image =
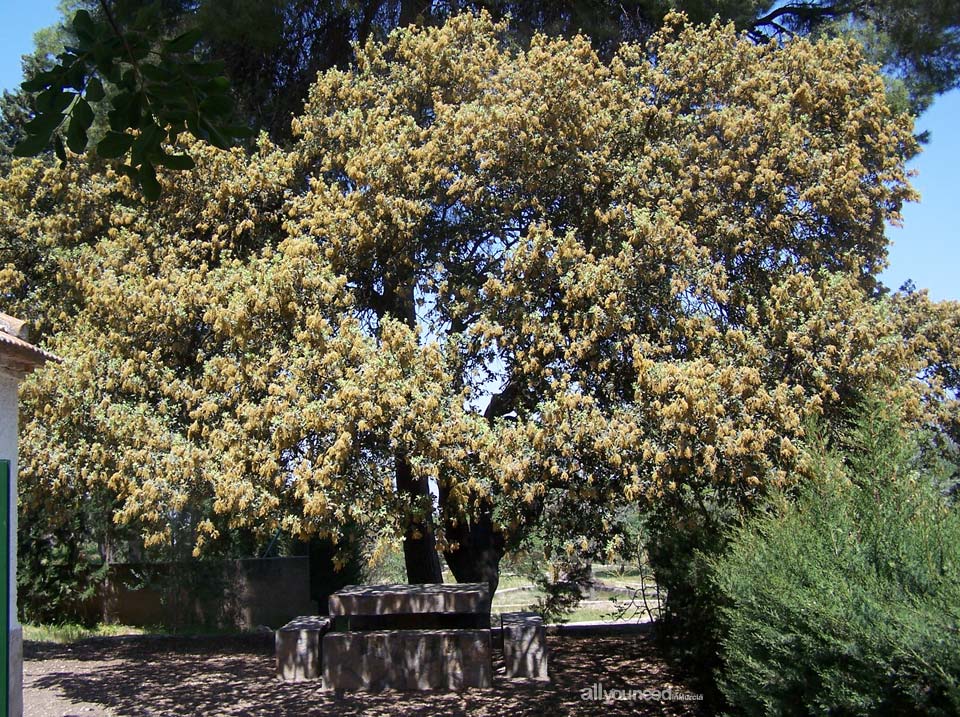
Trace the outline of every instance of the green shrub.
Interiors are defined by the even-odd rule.
[[[960,705],[960,513],[938,489],[938,464],[925,458],[928,443],[904,436],[898,423],[883,406],[872,401],[832,450],[822,436],[811,441],[810,452],[815,477],[801,486],[796,496],[778,496],[767,511],[737,531],[723,556],[710,560],[721,601],[719,612],[723,668],[718,682],[735,715],[957,715]]]
[[[738,519],[737,509],[717,496],[708,494],[699,500],[694,493],[681,490],[672,501],[661,503],[647,516],[644,527],[645,551],[659,588],[664,598],[655,633],[659,645],[694,690],[704,695],[706,705],[715,710],[723,701],[714,682],[715,671],[719,668],[718,593],[712,577],[710,557],[723,554],[731,527]]]
[[[20,509],[17,552],[17,583],[19,620],[25,623],[59,623],[65,621],[90,625],[102,618],[94,596],[107,575],[107,567],[89,524],[88,513],[76,511],[63,520],[53,520],[44,506],[21,504]]]

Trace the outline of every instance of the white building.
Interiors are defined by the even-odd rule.
[[[48,361],[60,361],[57,357],[30,344],[24,322],[0,312],[0,481],[3,477],[5,464],[9,467],[8,515],[0,517],[0,525],[7,525],[8,573],[8,621],[5,621],[8,662],[8,716],[22,717],[23,710],[22,697],[22,629],[17,620],[16,597],[17,493],[18,391],[20,382],[30,371]]]

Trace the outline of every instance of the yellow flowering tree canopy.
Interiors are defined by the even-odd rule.
[[[602,62],[586,40],[537,37],[520,49],[489,16],[467,14],[434,28],[409,28],[358,49],[357,67],[320,75],[286,150],[262,140],[254,154],[190,146],[199,168],[188,175],[160,171],[162,198],[145,206],[128,180],[91,161],[75,159],[64,169],[19,160],[0,182],[2,292],[9,311],[31,317],[66,364],[38,372],[27,382],[22,478],[26,503],[105,489],[115,499],[115,520],[140,527],[149,542],[169,540],[172,517],[189,513],[197,553],[233,529],[337,536],[344,524],[403,539],[410,579],[437,576],[436,545],[459,580],[492,580],[503,552],[536,528],[569,547],[614,548],[616,506],[715,495],[739,505],[798,474],[798,443],[809,415],[836,417],[867,391],[895,394],[911,418],[955,432],[958,306],[929,302],[923,294],[888,296],[875,278],[886,262],[885,227],[912,196],[903,162],[916,151],[909,117],[891,114],[881,77],[851,40],[756,45],[722,24],[693,27],[674,15],[646,47],[627,45]]]

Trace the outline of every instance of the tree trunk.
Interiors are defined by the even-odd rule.
[[[444,528],[447,541],[458,545],[457,549],[444,551],[444,557],[457,582],[486,582],[489,587],[491,600],[499,584],[499,564],[505,552],[506,542],[504,535],[494,527],[492,518],[493,506],[489,500],[484,500],[478,514],[471,516],[470,523],[460,518],[455,525],[450,516],[445,518]],[[522,399],[522,392],[518,384],[512,381],[499,393],[493,395],[484,413],[484,417],[491,422],[513,410]],[[448,498],[448,491],[440,486],[440,503],[446,505]]]
[[[408,584],[428,583],[442,583],[442,569],[436,547],[436,542],[432,522],[432,503],[426,479],[415,479],[410,464],[405,458],[398,456],[395,459],[395,473],[398,492],[409,500],[415,507],[415,511],[408,519],[403,543],[404,557]]]
[[[457,549],[443,552],[446,561],[457,582],[483,582],[489,585],[491,600],[499,584],[499,563],[504,554],[505,544],[503,535],[494,528],[492,518],[492,506],[487,502],[471,523],[460,519],[455,526],[449,518],[444,523],[445,534],[448,542],[459,544]]]
[[[394,455],[396,485],[398,493],[410,503],[413,509],[406,521],[403,550],[408,583],[442,583],[442,569],[436,545],[433,521],[433,506],[427,479],[415,479],[408,457],[400,452]],[[381,318],[388,316],[403,322],[413,330],[417,328],[415,301],[415,278],[410,274],[385,278],[385,284],[378,314]]]

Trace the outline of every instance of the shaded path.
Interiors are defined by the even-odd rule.
[[[299,715],[397,716],[402,715],[478,715],[490,717],[531,717],[543,715],[701,715],[694,703],[654,701],[601,702],[584,700],[580,693],[599,681],[605,689],[666,689],[684,692],[683,686],[657,656],[648,636],[574,638],[549,637],[551,684],[506,683],[499,651],[495,651],[495,683],[493,689],[451,693],[352,693],[339,697],[321,690],[318,683],[283,684],[274,676],[273,635],[181,638],[146,636],[92,639],[71,645],[25,643],[25,717],[61,717],[65,715],[103,715],[112,717],[150,715],[220,715],[236,717]]]

